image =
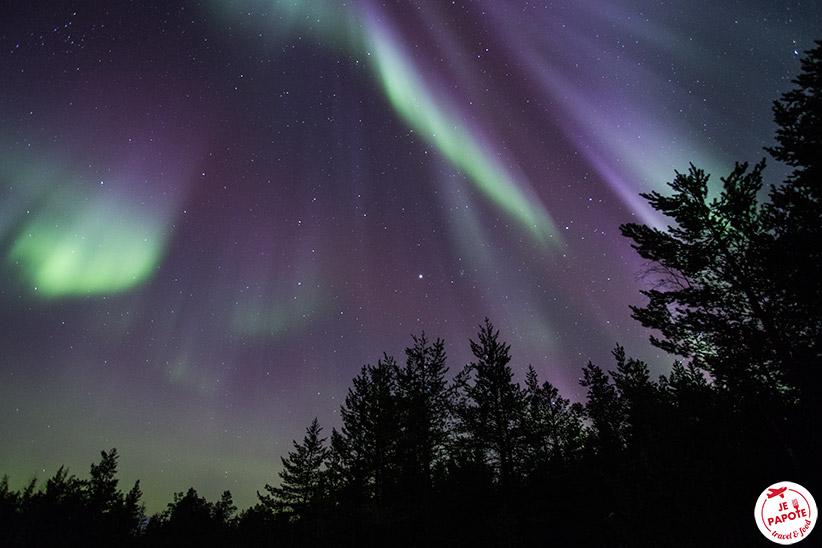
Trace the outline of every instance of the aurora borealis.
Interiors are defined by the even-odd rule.
[[[386,352],[400,357],[412,333],[445,338],[452,373],[469,360],[468,339],[487,315],[512,347],[515,369],[522,378],[528,363],[572,400],[583,396],[576,380],[588,359],[610,367],[610,350],[617,341],[660,373],[674,360],[653,350],[627,307],[640,301],[642,262],[618,231],[623,222],[661,224],[638,194],[660,189],[691,161],[720,178],[738,161],[758,161],[773,138],[770,105],[799,71],[799,58],[822,30],[822,8],[808,2],[602,2],[301,0],[84,4],[30,2],[7,8],[0,22],[0,387],[0,474],[10,474],[12,487],[51,476],[62,463],[81,476],[102,450],[117,446],[124,485],[139,477],[151,512],[191,485],[211,500],[229,488],[241,508],[254,503],[255,492],[276,479],[279,461],[315,415],[329,432],[353,375]],[[786,170],[772,161],[765,174],[777,183]]]

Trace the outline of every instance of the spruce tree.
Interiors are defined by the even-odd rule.
[[[612,352],[617,364],[617,371],[609,371],[620,399],[625,415],[625,431],[626,443],[633,445],[640,445],[651,443],[653,434],[666,426],[660,421],[659,412],[662,401],[658,385],[650,379],[649,368],[645,362],[626,356],[624,348],[617,344]]]
[[[448,371],[443,340],[438,339],[431,344],[423,332],[419,337],[413,336],[414,345],[406,349],[406,363],[398,372],[398,385],[400,425],[400,457],[404,475],[414,490],[424,487],[430,487],[433,477],[433,467],[443,462],[448,435],[451,402],[449,386],[445,377]]]
[[[353,386],[349,390],[341,410],[342,426],[339,442],[345,479],[349,492],[357,493],[366,500],[381,500],[386,497],[394,484],[397,471],[397,446],[399,427],[397,388],[398,367],[393,357],[385,355],[375,366],[369,365],[363,366],[360,374],[353,379]]]
[[[822,392],[822,268],[822,41],[817,41],[815,47],[802,58],[802,72],[793,82],[795,87],[781,96],[773,105],[774,119],[778,127],[776,135],[777,146],[766,149],[774,158],[789,165],[793,170],[784,184],[773,186],[770,192],[770,203],[766,204],[766,221],[774,236],[773,246],[769,249],[768,260],[775,266],[769,273],[772,290],[770,297],[777,325],[791,343],[785,354],[784,366],[790,384],[798,388],[810,415],[819,415]]]
[[[529,366],[526,376],[525,391],[525,410],[524,433],[525,456],[530,474],[543,474],[553,465],[559,465],[573,460],[581,447],[584,438],[583,407],[577,403],[573,404],[567,399],[561,396],[557,388],[547,381],[540,385],[537,374],[533,367]]]
[[[620,397],[617,389],[609,375],[598,366],[589,361],[583,371],[583,377],[580,381],[581,386],[587,388],[587,402],[585,406],[585,415],[591,421],[592,433],[592,443],[587,447],[591,451],[611,456],[623,450],[625,446],[627,429],[625,403]]]
[[[267,495],[257,494],[264,505],[295,520],[306,518],[317,506],[324,497],[325,482],[324,476],[329,450],[325,445],[326,438],[320,438],[322,429],[317,419],[316,417],[306,430],[306,434],[301,444],[294,439],[294,451],[290,451],[287,458],[281,457],[283,468],[280,473],[281,485],[276,487],[266,484]]]
[[[466,365],[462,373],[456,380],[462,397],[459,412],[463,438],[473,453],[494,470],[496,479],[502,487],[509,487],[515,483],[520,461],[522,447],[521,440],[523,433],[522,422],[525,403],[524,394],[520,386],[513,381],[513,372],[510,366],[510,345],[499,340],[499,333],[486,318],[477,335],[477,341],[470,340],[470,348],[476,360]]]

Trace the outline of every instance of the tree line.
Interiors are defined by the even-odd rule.
[[[125,494],[117,487],[117,450],[103,452],[85,480],[61,470],[39,487],[34,480],[20,491],[10,490],[7,477],[0,482],[0,544],[11,546],[548,546],[708,546],[753,545],[763,541],[749,513],[760,491],[776,481],[791,479],[820,494],[820,359],[822,352],[822,193],[820,183],[822,153],[822,41],[805,56],[793,89],[774,102],[777,144],[767,152],[793,169],[785,182],[763,190],[764,160],[753,167],[740,163],[723,179],[718,193],[709,191],[708,174],[692,165],[687,173],[677,173],[668,196],[655,192],[642,195],[673,223],[665,230],[629,223],[620,228],[647,263],[646,305],[632,307],[633,317],[652,332],[651,343],[680,358],[665,375],[652,379],[647,364],[631,357],[617,344],[611,365],[586,364],[580,374],[586,402],[572,402],[528,366],[524,384],[515,381],[510,347],[487,318],[469,342],[473,360],[451,374],[443,340],[416,335],[400,361],[388,354],[363,368],[353,380],[341,409],[341,425],[326,432],[315,418],[282,462],[280,479],[258,492],[258,504],[238,513],[229,492],[211,503],[192,489],[176,494],[166,510],[147,518],[141,505],[139,482]]]

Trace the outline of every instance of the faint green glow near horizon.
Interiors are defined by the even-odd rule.
[[[21,227],[7,254],[7,260],[19,266],[22,276],[35,295],[45,298],[53,298],[112,293],[127,290],[147,280],[157,267],[165,249],[165,237],[153,216],[142,217],[116,201],[109,199],[98,199],[89,204],[77,199],[71,199],[63,193],[56,196]]]

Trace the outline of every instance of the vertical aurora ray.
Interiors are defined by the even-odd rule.
[[[285,34],[296,31],[309,32],[319,38],[347,48],[347,53],[373,59],[374,72],[388,101],[400,119],[443,155],[454,168],[466,174],[475,187],[501,211],[543,245],[553,247],[561,245],[561,236],[542,201],[526,179],[489,139],[483,139],[484,131],[482,124],[471,124],[461,116],[446,94],[437,94],[425,71],[403,52],[404,45],[384,13],[377,16],[376,9],[367,2],[338,4],[317,0],[286,1],[276,0],[265,4],[275,15],[272,27],[275,32]],[[216,5],[236,17],[260,8],[259,3],[237,2]],[[506,158],[510,165],[504,165],[500,158]]]
[[[535,195],[527,193],[523,184],[518,182],[501,164],[492,159],[499,154],[489,146],[483,147],[473,135],[482,132],[476,128],[470,130],[465,122],[454,115],[456,109],[448,106],[449,100],[447,96],[441,96],[435,99],[432,89],[420,75],[424,72],[403,54],[398,44],[391,38],[392,32],[388,24],[379,22],[373,15],[367,19],[376,58],[376,70],[385,93],[394,109],[405,122],[442,153],[454,167],[466,174],[479,190],[489,198],[498,208],[517,221],[519,225],[527,229],[544,244],[550,243],[559,244],[559,237],[555,226]]]
[[[511,45],[526,73],[539,82],[539,96],[549,99],[554,108],[544,123],[559,123],[567,138],[588,161],[623,204],[644,223],[662,227],[662,219],[638,196],[642,190],[663,190],[675,171],[682,170],[692,161],[714,173],[727,172],[734,163],[728,157],[747,158],[751,151],[739,146],[729,155],[728,147],[714,146],[729,121],[726,100],[729,95],[739,102],[735,123],[743,124],[750,122],[749,112],[767,112],[770,104],[748,91],[757,87],[755,67],[763,64],[763,55],[775,66],[781,53],[751,46],[751,27],[763,35],[773,32],[769,21],[777,10],[754,6],[744,15],[731,5],[701,5],[694,8],[705,12],[701,17],[685,18],[665,6],[630,1],[605,4],[593,0],[562,7],[531,7],[527,18],[499,2],[482,1],[500,41]]]
[[[575,7],[538,14],[521,22],[521,17],[500,3],[482,2],[482,9],[493,15],[500,43],[511,44],[517,61],[539,80],[543,95],[556,105],[552,116],[561,116],[568,141],[575,144],[623,203],[652,226],[661,222],[639,197],[636,186],[626,181],[641,181],[645,185],[660,189],[673,171],[693,159],[692,148],[704,159],[703,165],[725,168],[713,149],[698,146],[671,122],[648,115],[648,104],[665,104],[664,67],[657,67],[629,49],[605,53],[598,43],[608,36],[602,29],[618,28],[637,43],[647,39],[674,62],[687,68],[695,62],[685,51],[688,40],[665,22],[651,23],[637,16],[625,23],[625,6],[606,9],[587,1]],[[488,137],[482,122],[468,120],[454,103],[447,85],[436,87],[436,78],[407,53],[413,49],[393,24],[390,10],[365,1],[338,4],[320,0],[249,2],[239,1],[216,4],[235,15],[264,6],[274,15],[272,27],[276,33],[306,32],[372,61],[372,68],[388,101],[400,119],[437,150],[500,210],[544,244],[562,245],[561,236],[540,194],[535,191],[527,176],[516,169],[516,158],[507,158]],[[586,62],[587,71],[569,66],[566,54],[558,55],[550,45],[555,40],[562,40]],[[437,9],[422,7],[421,15],[433,34],[449,35],[438,19]],[[648,145],[680,140],[678,148],[648,153]],[[682,90],[688,112],[695,112],[704,107]],[[727,64],[715,60],[710,69],[717,74],[729,71]],[[444,55],[453,57],[454,44],[443,44]],[[470,71],[457,67],[456,74],[466,78]],[[651,82],[659,84],[639,89],[638,85]],[[673,35],[678,47],[669,46]],[[696,126],[688,131],[698,133]]]

